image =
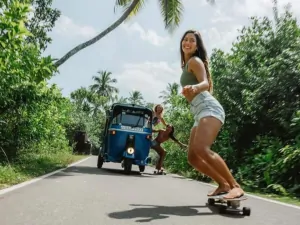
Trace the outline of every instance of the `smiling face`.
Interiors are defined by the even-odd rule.
[[[155,112],[159,114],[163,111],[163,107],[161,105],[157,105],[155,108]]]
[[[189,55],[190,55],[194,54],[197,49],[197,42],[196,37],[194,33],[187,33],[184,37],[181,43],[181,47],[184,54]]]

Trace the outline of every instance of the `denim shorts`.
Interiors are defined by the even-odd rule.
[[[190,110],[194,116],[194,118],[195,122],[193,126],[198,126],[200,119],[211,116],[216,118],[220,120],[223,125],[225,121],[225,113],[223,108],[219,102],[207,91],[203,91],[205,92],[200,93],[194,97],[190,104]]]
[[[151,147],[154,147],[160,144],[158,143],[155,139],[151,141]]]

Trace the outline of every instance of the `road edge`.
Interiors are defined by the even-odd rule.
[[[300,210],[300,206],[295,205],[282,202],[275,200],[270,199],[258,196],[251,194],[244,194],[247,196],[252,198],[261,200],[276,204],[282,205],[287,207],[294,208]],[[187,178],[183,176],[177,174],[169,173],[169,174],[173,176],[177,176],[183,178],[187,180],[198,182],[204,185],[212,187],[218,187],[215,185],[211,184],[196,180],[189,178]]]
[[[18,189],[29,185],[44,179],[57,173],[61,172],[66,169],[70,167],[74,166],[83,162],[91,158],[91,156],[89,156],[85,158],[68,165],[68,166],[65,167],[54,171],[43,175],[29,180],[23,182],[0,190],[0,196]]]

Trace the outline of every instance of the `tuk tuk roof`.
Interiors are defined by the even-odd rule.
[[[152,116],[153,112],[152,109],[149,108],[144,106],[132,104],[124,103],[113,103],[111,107],[111,111],[113,111],[119,108],[129,109],[138,110],[144,111],[148,113]]]

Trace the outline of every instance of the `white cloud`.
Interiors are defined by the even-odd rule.
[[[239,33],[238,30],[242,28],[242,25],[233,25],[228,27],[225,31],[221,31],[215,27],[203,30],[202,33],[205,44],[209,53],[214,48],[218,48],[223,50],[224,51],[229,51],[232,46],[233,41],[235,41]]]
[[[235,0],[232,4],[232,9],[233,15],[247,17],[252,16],[256,16],[267,15],[272,11],[272,7],[273,5],[272,0],[242,0],[244,1],[239,0]]]
[[[292,8],[291,7],[291,11],[295,13],[295,14],[299,19],[300,15],[300,1],[298,0],[279,0],[278,3],[279,7],[282,8],[288,4],[291,4]]]
[[[176,82],[179,83],[181,71],[179,64],[179,62],[171,64],[164,61],[158,62],[154,62],[144,61],[146,62],[134,64],[132,63],[127,63],[123,65],[123,71],[115,75],[118,81],[117,86],[120,91],[120,96],[129,96],[129,92],[135,90],[140,91],[143,95],[145,100],[150,102],[154,102],[156,103],[162,101],[159,98],[161,91],[165,90],[168,83]]]
[[[94,37],[97,33],[95,29],[91,26],[83,25],[76,24],[72,19],[66,16],[62,15],[58,20],[56,23],[54,30],[54,32],[55,32],[63,36],[72,37],[76,36],[79,37],[89,38]]]
[[[131,35],[135,33],[137,33],[139,34],[141,39],[148,42],[153,45],[158,46],[162,46],[166,44],[169,40],[169,37],[163,37],[158,35],[155,31],[150,29],[146,30],[139,24],[139,23],[135,22],[131,24],[130,25],[126,23],[121,24],[121,28],[123,28],[127,33]]]
[[[234,18],[225,14],[224,12],[219,9],[216,9],[214,13],[214,16],[211,21],[213,23],[219,23],[230,22],[234,20]]]
[[[232,46],[232,42],[235,41],[239,33],[238,29],[241,29],[244,25],[248,26],[250,22],[247,18],[254,16],[267,16],[272,19],[273,9],[273,0],[233,0],[229,8],[228,6],[229,0],[217,1],[213,12],[213,16],[211,17],[211,21],[214,25],[214,27],[209,28],[202,30],[203,37],[208,50],[209,51],[213,48],[220,48],[225,51],[229,51]],[[283,12],[283,7],[290,3],[292,6],[291,11],[294,12],[296,17],[300,19],[300,0],[278,0],[278,5],[279,13]]]
[[[232,4],[231,10],[234,17],[235,16],[249,17],[254,16],[271,16],[273,12],[273,0],[235,0]],[[295,16],[300,16],[300,1],[298,0],[278,0],[278,3],[279,11],[282,11],[284,6],[288,4],[292,4],[292,11],[297,15]]]
[[[190,7],[197,7],[201,6],[202,7],[208,5],[208,4],[207,0],[182,0],[182,2],[185,8]]]

